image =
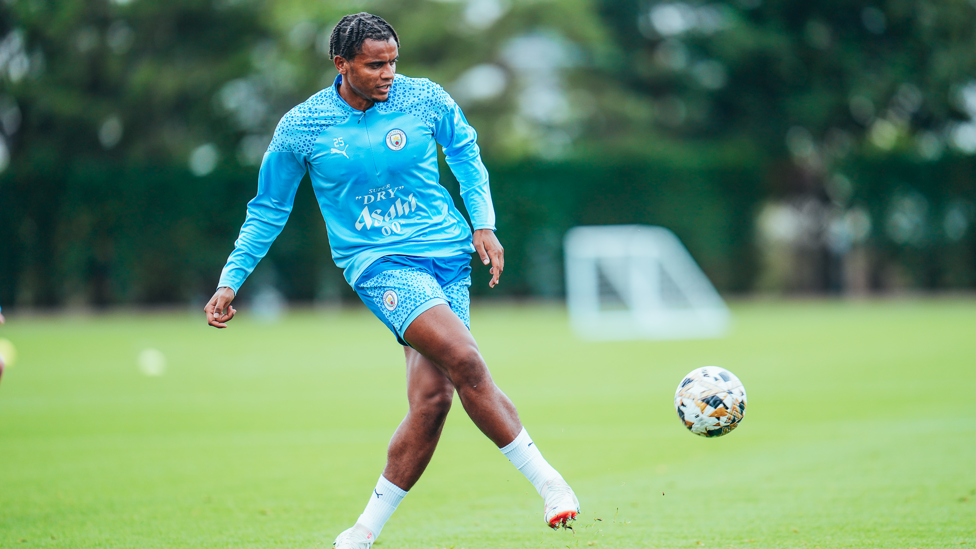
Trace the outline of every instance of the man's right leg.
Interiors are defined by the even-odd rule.
[[[407,393],[409,406],[408,413],[392,437],[388,450],[388,458],[383,476],[404,490],[412,488],[427,467],[436,447],[453,400],[454,386],[448,377],[425,357],[411,347],[404,347],[406,361]]]
[[[418,352],[408,347],[404,347],[406,362],[407,394],[409,406],[408,413],[392,437],[388,450],[387,464],[365,508],[354,527],[340,534],[334,546],[338,548],[360,548],[369,547],[380,533],[383,527],[407,492],[417,482],[429,463],[437,444],[453,400],[454,386],[444,373]]]

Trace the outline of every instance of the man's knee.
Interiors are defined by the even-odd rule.
[[[453,386],[445,385],[439,390],[427,396],[425,404],[425,407],[432,411],[446,415],[450,409],[453,401],[454,391]]]
[[[486,363],[475,345],[460,345],[449,354],[449,364],[445,365],[451,379],[459,392],[482,385],[490,380]]]
[[[446,416],[450,409],[453,401],[454,391],[454,387],[449,383],[445,383],[437,387],[431,387],[417,395],[412,395],[410,399],[410,408],[412,412],[421,414],[427,417],[442,418]]]

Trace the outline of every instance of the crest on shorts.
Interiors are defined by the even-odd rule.
[[[398,151],[405,147],[406,141],[406,135],[401,129],[393,129],[386,135],[386,144],[391,150]]]
[[[395,291],[391,290],[387,290],[383,295],[383,302],[386,308],[390,311],[395,310],[398,304],[398,297]]]

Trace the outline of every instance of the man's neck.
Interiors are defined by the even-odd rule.
[[[354,91],[345,78],[343,78],[338,88],[338,93],[346,102],[349,106],[356,110],[365,111],[372,107],[374,103],[373,101],[363,97]]]

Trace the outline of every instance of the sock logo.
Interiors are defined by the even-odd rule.
[[[378,493],[378,492],[375,488],[374,491],[375,495],[376,494],[377,499],[378,499],[384,494]]]
[[[534,443],[535,442],[530,442],[527,446],[527,447],[531,447]]]

